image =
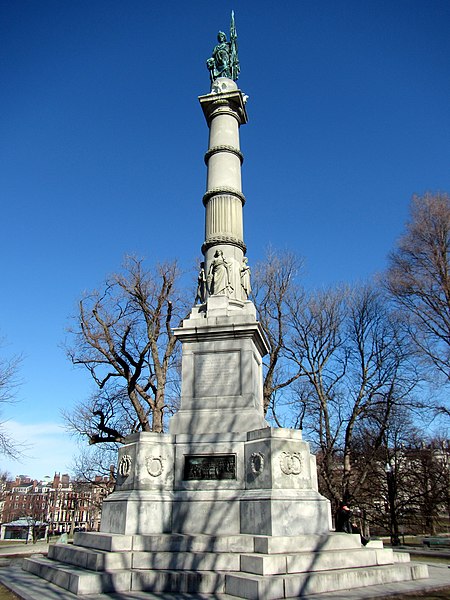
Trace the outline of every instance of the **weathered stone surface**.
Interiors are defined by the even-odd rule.
[[[321,535],[307,535],[293,536],[275,537],[265,536],[255,537],[255,552],[268,554],[289,553],[312,551],[317,552],[323,550],[340,550],[345,551],[356,548],[361,549],[360,536],[343,533],[329,533]]]
[[[326,535],[279,536],[223,535],[219,536],[171,534],[124,536],[92,534],[92,541],[105,546],[115,540],[116,547],[132,546],[131,550],[110,552],[60,544],[51,547],[48,558],[36,557],[26,560],[24,568],[79,595],[113,591],[145,590],[152,591],[176,591],[180,593],[227,593],[244,598],[275,598],[294,597],[302,593],[314,593],[380,583],[427,577],[427,565],[410,564],[406,552],[397,563],[397,554],[390,549],[361,547],[358,535],[332,534]],[[88,533],[79,538],[84,544],[90,538]],[[124,543],[118,543],[122,536]]]
[[[83,595],[106,592],[117,591],[130,591],[131,587],[131,571],[127,570],[110,572],[94,572],[79,568],[68,566],[65,564],[40,557],[32,557],[24,561],[23,568],[28,571],[37,575],[56,585],[69,591],[76,595]]]
[[[108,552],[65,544],[49,545],[48,558],[64,563],[87,569],[93,571],[102,571],[126,569],[131,569],[131,553],[127,552]]]
[[[74,545],[89,548],[103,550],[110,552],[123,552],[130,551],[132,548],[133,537],[130,535],[118,535],[110,533],[84,532],[77,532],[74,536]]]
[[[134,536],[133,541],[133,550],[137,552],[155,552],[159,551],[164,552],[213,552],[217,553],[228,552],[253,552],[254,548],[254,537],[243,535],[223,535],[219,536],[199,535],[169,534],[171,535],[149,536]]]
[[[305,573],[281,575],[272,574],[268,576],[244,573],[226,575],[225,592],[239,597],[252,600],[269,599],[294,598],[309,594],[314,594],[369,586],[382,583],[406,581],[416,577],[416,573],[421,577],[427,577],[427,570],[409,565],[399,565],[401,568],[392,565],[384,567],[374,567],[343,569],[320,571],[313,571]]]
[[[214,552],[163,552],[159,551],[154,553],[144,552],[133,552],[133,569],[150,570],[173,570],[175,565],[179,570],[218,571],[238,571],[240,568],[240,555],[236,553]]]
[[[223,294],[208,298],[208,308],[206,313],[192,311],[191,318],[183,321],[182,327],[176,329],[175,333],[182,343],[182,389],[180,411],[170,420],[169,429],[171,434],[180,434],[246,432],[250,430],[263,428],[268,425],[264,418],[262,399],[262,358],[266,351],[266,345],[261,328],[255,317],[254,310],[248,310],[249,302],[237,304]],[[233,313],[237,313],[240,317],[236,319]]]
[[[195,571],[191,572],[187,571],[169,570],[171,571],[134,571],[132,574],[132,591],[172,592],[185,594],[190,593],[194,594],[199,593],[224,593],[225,587],[225,574],[220,572],[203,572]]]

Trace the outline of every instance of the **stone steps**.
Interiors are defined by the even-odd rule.
[[[226,575],[225,593],[250,600],[271,600],[287,598],[296,598],[308,594],[318,594],[379,584],[405,581],[427,577],[428,573],[426,565],[418,564],[398,564],[385,566],[334,570],[296,574],[289,574],[266,577],[244,573]]]
[[[78,595],[85,595],[109,592],[145,591],[191,593],[226,593],[237,597],[262,600],[296,597],[306,593],[310,594],[427,577],[427,565],[410,563],[408,553],[398,555],[377,545],[362,547],[358,536],[344,534],[286,537],[252,536],[221,536],[165,534],[138,536],[122,536],[114,534],[83,534],[75,538],[76,545],[58,544],[50,547],[48,558],[32,557],[24,561],[24,569]]]
[[[132,568],[136,570],[166,570],[177,569],[181,571],[240,571],[241,555],[237,553],[189,552],[133,552]]]
[[[281,555],[270,555],[254,554],[241,556],[240,571],[260,575],[269,575],[297,573],[352,568],[358,568],[383,565],[393,563],[392,550],[352,549],[343,552],[339,550],[312,552],[305,552]]]
[[[334,533],[331,535],[305,535],[286,537],[254,536],[254,551],[260,553],[268,554],[293,553],[303,551],[340,550],[345,550],[353,548],[361,549],[360,535],[341,533]]]
[[[196,535],[180,534],[127,535],[104,533],[89,533],[77,532],[74,538],[74,546],[78,546],[107,551],[181,551],[214,552],[256,552],[270,554],[305,551],[357,548],[361,547],[360,536],[343,533],[334,533],[330,535],[306,535],[274,537],[248,534],[215,536],[200,534]]]
[[[147,535],[137,536],[133,536],[132,546],[134,551],[155,552],[214,552],[218,553],[227,552],[237,553],[242,552],[254,552],[254,535],[227,535],[219,536],[197,535],[171,534],[152,536]]]
[[[131,570],[96,572],[63,563],[46,558],[37,556],[33,556],[23,561],[23,569],[77,595],[83,595],[104,593],[111,592],[126,592],[131,590]]]
[[[108,571],[124,569],[131,569],[132,565],[132,554],[127,552],[109,552],[64,544],[49,545],[48,558],[63,563],[94,571]]]
[[[157,592],[171,592],[189,594],[198,594],[202,593],[209,594],[225,594],[227,573],[215,571],[208,572],[206,571],[188,571],[170,570],[152,571],[140,570],[132,572],[132,586],[131,591]]]

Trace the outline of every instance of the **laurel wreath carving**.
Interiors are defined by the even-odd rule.
[[[130,474],[132,462],[132,459],[130,455],[124,454],[120,459],[118,467],[118,471],[121,476],[126,477]]]
[[[264,469],[265,463],[265,459],[264,455],[260,452],[254,452],[256,453],[252,453],[250,461],[250,467],[253,474],[257,476],[261,474]]]
[[[150,456],[146,458],[146,467],[148,472],[150,476],[155,477],[159,477],[163,473],[164,469],[164,459],[160,456]]]
[[[298,475],[301,473],[303,466],[303,462],[301,454],[297,452],[289,452],[283,451],[280,456],[280,467],[282,472],[287,475]]]

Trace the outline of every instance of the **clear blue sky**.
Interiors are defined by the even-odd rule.
[[[291,249],[306,259],[306,284],[313,286],[364,279],[384,269],[387,255],[404,227],[411,195],[429,190],[450,191],[450,3],[446,0],[332,0],[268,2],[263,0],[168,2],[110,0],[0,0],[0,174],[2,286],[0,297],[0,332],[7,340],[6,353],[23,353],[21,402],[4,411],[14,431],[34,445],[22,465],[0,460],[0,467],[40,477],[69,467],[72,449],[59,429],[61,409],[86,396],[92,388],[87,373],[72,369],[59,346],[65,339],[65,329],[83,291],[98,287],[107,273],[117,270],[126,252],[147,257],[150,262],[177,257],[186,271],[196,262],[203,239],[203,196],[206,172],[203,160],[209,134],[196,96],[210,92],[206,65],[220,28],[228,33],[231,8],[235,10],[241,66],[240,88],[248,95],[249,124],[242,128],[243,187],[246,197],[245,234],[250,264],[262,258],[266,244]],[[40,460],[44,440],[46,461]]]

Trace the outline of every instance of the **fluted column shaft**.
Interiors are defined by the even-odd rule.
[[[202,251],[205,257],[205,270],[208,274],[210,265],[217,250],[221,250],[232,267],[233,289],[228,295],[236,299],[242,299],[240,279],[240,267],[246,250],[243,233],[243,213],[242,208],[246,200],[242,193],[241,168],[243,157],[240,150],[239,131],[240,125],[248,122],[242,93],[231,80],[224,80],[226,84],[227,91],[220,93],[213,93],[199,98],[209,129],[209,146],[205,158],[207,169],[207,188],[203,200],[205,207],[205,240],[202,247]]]

